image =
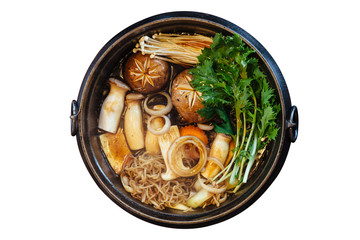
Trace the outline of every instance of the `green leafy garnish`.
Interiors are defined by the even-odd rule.
[[[231,126],[228,114],[227,114],[225,109],[221,108],[220,108],[215,109],[215,110],[217,114],[223,121],[223,123],[221,124],[214,124],[214,130],[219,133],[229,134],[230,135],[234,135],[234,133]]]
[[[190,82],[196,90],[202,93],[202,101],[204,108],[199,111],[199,114],[209,119],[216,116],[222,122],[219,124],[214,123],[216,132],[229,134],[233,137],[235,144],[234,155],[230,162],[214,179],[220,182],[229,179],[230,184],[236,184],[234,192],[238,190],[241,184],[247,182],[251,168],[254,162],[257,153],[266,146],[268,142],[275,139],[279,129],[276,123],[276,119],[280,109],[280,105],[275,103],[274,89],[270,87],[267,77],[261,69],[257,59],[254,56],[255,51],[246,45],[238,35],[228,36],[223,36],[220,32],[214,36],[211,46],[202,50],[202,54],[198,57],[199,63],[194,68],[189,71],[195,78]],[[231,117],[236,119],[234,126],[230,122]]]

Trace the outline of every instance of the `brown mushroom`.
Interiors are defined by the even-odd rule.
[[[204,106],[201,102],[201,93],[197,91],[192,87],[190,83],[193,77],[188,71],[189,70],[184,70],[176,76],[173,82],[172,87],[171,93],[172,97],[172,102],[179,114],[187,121],[191,123],[201,123],[206,121],[206,118],[200,116],[197,112],[200,108],[201,110]]]
[[[169,67],[168,63],[162,60],[151,58],[150,55],[144,55],[139,52],[130,56],[125,65],[124,72],[124,77],[126,81],[130,86],[134,90],[143,93],[153,93],[158,91],[164,87],[168,80],[169,76]]]

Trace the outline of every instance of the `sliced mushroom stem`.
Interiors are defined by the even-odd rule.
[[[146,151],[153,155],[156,155],[161,154],[161,150],[159,145],[158,136],[152,133],[148,130],[146,134],[145,141],[145,145]],[[152,121],[152,125],[153,129],[161,129],[165,123],[164,119],[162,118],[156,118]]]
[[[109,78],[110,87],[110,91],[103,103],[101,108],[98,127],[103,130],[112,133],[116,133],[119,125],[120,120],[124,107],[124,101],[126,92],[130,90],[128,86],[122,82],[114,78]]]
[[[202,188],[202,187],[199,180],[197,180],[197,182],[196,180],[193,186],[193,187],[196,192],[196,193],[200,191]]]
[[[171,180],[176,178],[179,177],[178,175],[171,170],[169,160],[168,154],[168,150],[169,150],[174,141],[180,137],[180,133],[178,128],[176,125],[172,126],[171,125],[169,132],[166,133],[158,137],[160,149],[163,156],[166,167],[166,172],[161,175],[162,179],[165,180]]]
[[[138,150],[144,148],[145,144],[144,134],[143,119],[141,105],[141,100],[145,97],[141,94],[131,93],[126,96],[126,100],[127,108],[124,119],[124,130],[127,142],[131,150]]]
[[[147,131],[145,139],[145,145],[146,151],[150,153],[152,155],[157,155],[161,154],[161,151],[158,142],[158,136],[154,134],[149,131]]]
[[[222,133],[218,133],[215,138],[212,144],[210,151],[209,157],[212,157],[218,160],[221,164],[225,164],[227,157],[229,153],[229,149],[230,141],[232,140],[231,136]],[[203,173],[202,171],[202,176],[206,177],[207,178],[211,178],[215,176],[220,172],[221,168],[215,161],[208,161],[208,162]]]

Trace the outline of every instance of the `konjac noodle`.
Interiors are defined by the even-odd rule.
[[[125,60],[119,73],[113,73],[108,80],[110,90],[102,104],[99,120],[100,139],[103,151],[110,165],[119,178],[125,190],[134,198],[157,209],[173,208],[186,211],[211,205],[218,207],[225,202],[229,195],[236,193],[248,180],[253,175],[262,160],[267,145],[276,138],[279,129],[276,121],[280,106],[276,102],[275,94],[259,64],[254,50],[247,46],[238,35],[228,36],[217,34],[212,37],[195,34],[170,34],[158,33],[151,37],[143,36],[135,46],[133,52]]]

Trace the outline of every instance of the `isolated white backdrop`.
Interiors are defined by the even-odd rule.
[[[358,7],[355,1],[302,1],[297,3],[288,1],[179,1],[33,1],[3,1],[0,5],[0,84],[1,122],[0,225],[0,239],[124,239],[129,233],[136,239],[183,239],[187,238],[222,239],[360,239],[358,230],[360,210],[359,183],[359,110],[358,101],[360,40]],[[92,60],[105,43],[120,31],[139,20],[160,13],[180,10],[199,11],[219,16],[237,24],[256,38],[271,54],[281,69],[289,88],[293,104],[298,106],[300,120],[299,139],[291,147],[285,164],[277,179],[259,200],[242,213],[224,222],[206,228],[182,230],[160,227],[135,218],[121,209],[103,194],[89,175],[81,159],[75,138],[70,136],[70,101],[76,98],[84,75]]]

